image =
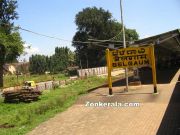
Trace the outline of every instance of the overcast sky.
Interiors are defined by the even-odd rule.
[[[31,30],[40,33],[68,40],[72,40],[72,38],[76,31],[76,26],[74,22],[75,15],[84,8],[96,6],[97,7],[101,7],[111,12],[114,18],[120,22],[120,0],[50,0],[18,0],[18,7],[17,11],[19,15],[19,19],[15,23],[15,25],[19,25],[23,28]],[[140,36],[140,38],[151,36],[172,30],[180,28],[180,16],[179,18],[180,10],[180,0],[123,0],[124,16],[124,22],[126,27],[136,29]],[[27,50],[29,54],[26,57],[26,58],[31,55],[37,53],[41,54],[50,55],[54,53],[54,48],[57,46],[67,46],[73,50],[74,50],[70,42],[65,42],[35,35],[24,31],[20,31],[22,37],[25,42],[25,45],[31,45],[31,50]]]

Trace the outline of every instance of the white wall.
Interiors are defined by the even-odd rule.
[[[76,72],[78,72],[78,76],[81,77],[83,77],[87,75],[88,76],[99,75],[108,73],[107,72],[107,67],[96,67],[98,68],[94,68],[82,69],[81,71],[81,69]]]

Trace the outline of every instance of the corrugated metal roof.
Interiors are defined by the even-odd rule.
[[[180,55],[180,29],[178,29],[164,33],[154,36],[139,40],[134,42],[134,44],[138,44],[140,46],[142,45],[153,44],[157,47],[162,47],[170,51],[179,53]]]
[[[127,40],[127,43],[126,41],[127,47],[135,45],[142,46],[152,44],[154,44],[156,48],[164,48],[172,52],[176,52],[180,54],[180,29],[175,29],[177,30],[174,30],[164,33],[150,37],[142,39],[132,42],[128,42]],[[104,48],[108,47],[109,44],[114,44],[114,47],[118,49],[119,48],[123,48],[123,42],[121,41],[103,41],[103,42],[100,40],[93,40],[90,42],[94,43],[95,42],[98,44],[94,44],[95,46],[102,45],[104,46]]]

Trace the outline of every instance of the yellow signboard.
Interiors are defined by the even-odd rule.
[[[154,51],[154,47],[155,46],[151,45],[147,47],[133,47],[116,50],[110,51],[108,48],[106,51],[106,55],[108,71],[108,78],[109,90],[109,94],[112,95],[112,81],[111,72],[113,68],[121,68],[138,67],[151,66],[152,70],[153,81],[154,87],[154,93],[157,93],[157,84],[156,73],[155,60]]]
[[[110,55],[111,63],[112,68],[118,68],[135,67],[141,67],[151,65],[151,61],[150,57],[151,59],[150,49],[152,48],[148,47],[132,47],[130,48],[122,49],[110,51]]]

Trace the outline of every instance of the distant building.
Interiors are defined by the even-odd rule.
[[[3,66],[4,70],[4,74],[18,74],[16,73],[20,74],[24,74],[29,73],[29,62],[21,62],[17,63],[6,64]]]
[[[15,66],[14,66],[10,64],[6,64],[3,66],[4,70],[4,74],[16,74],[16,70]]]

